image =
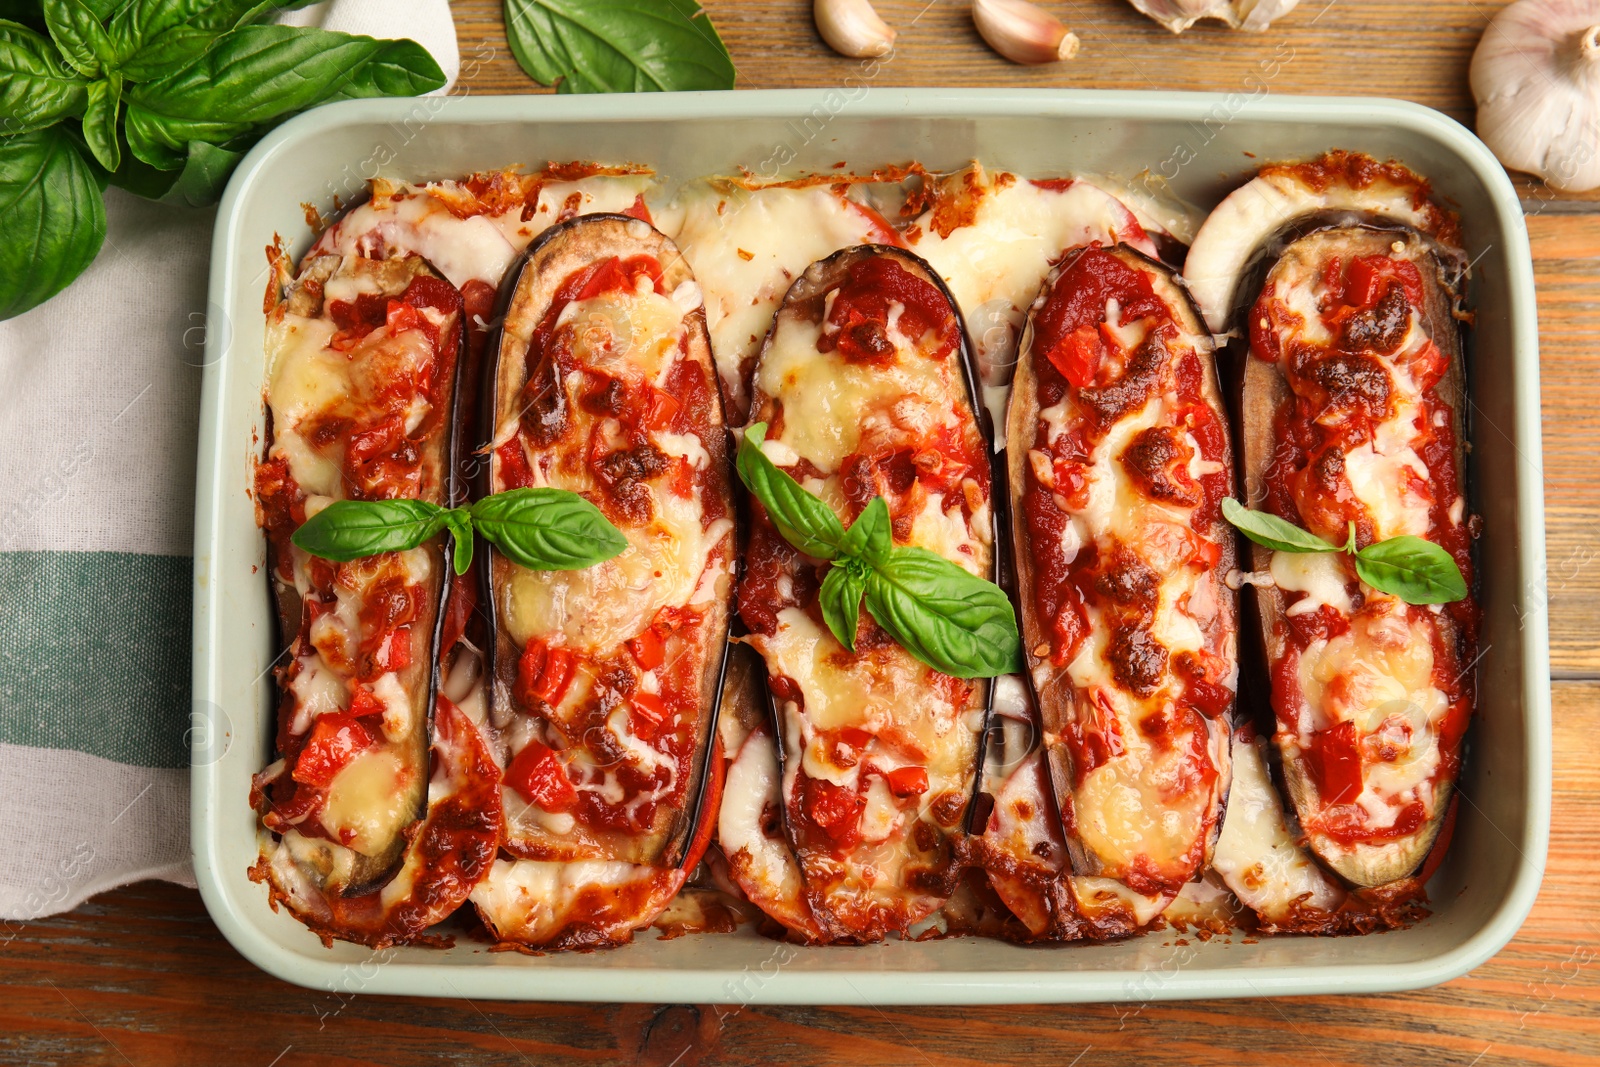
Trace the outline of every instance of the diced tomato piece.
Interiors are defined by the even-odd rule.
[[[1079,388],[1087,387],[1094,382],[1104,355],[1104,346],[1098,328],[1089,326],[1082,326],[1065,335],[1048,353],[1048,359],[1070,384]]]
[[[885,777],[891,791],[896,796],[902,798],[921,795],[927,791],[929,782],[926,770],[921,767],[901,767],[888,772]]]
[[[375,737],[366,724],[354,713],[329,713],[318,717],[290,775],[297,782],[320,789],[326,789],[337,774],[355,758],[375,744]]]
[[[390,300],[387,305],[386,324],[392,336],[404,332],[421,328],[425,324],[417,308],[399,300]]]
[[[1385,295],[1391,283],[1398,282],[1402,287],[1406,297],[1413,307],[1420,307],[1424,298],[1420,274],[1414,264],[1405,260],[1398,260],[1382,255],[1371,255],[1353,259],[1344,279],[1343,292],[1343,303],[1353,308],[1361,309],[1373,306]]]
[[[839,740],[858,752],[862,752],[872,740],[873,734],[865,729],[853,727],[846,727],[839,731]]]
[[[507,489],[527,488],[533,486],[533,479],[520,438],[514,437],[499,448],[495,454],[499,461],[499,478]]]
[[[1447,367],[1447,360],[1441,351],[1430,341],[1408,361],[1409,370],[1414,383],[1419,390],[1425,391],[1432,388],[1443,375]]]
[[[665,391],[646,386],[649,391],[644,417],[645,428],[658,432],[669,430],[680,409],[678,401]]]
[[[576,658],[571,650],[564,648],[550,648],[544,668],[535,690],[536,694],[548,704],[555,705],[559,703],[571,682]]]
[[[1196,534],[1191,534],[1193,549],[1189,562],[1207,569],[1215,568],[1220,562],[1222,549],[1220,545]]]
[[[411,632],[408,627],[402,627],[391,632],[387,640],[383,665],[390,671],[400,671],[409,667],[412,661]]]
[[[1352,721],[1345,721],[1313,735],[1310,762],[1315,771],[1321,795],[1325,805],[1348,803],[1354,800],[1362,790],[1361,760],[1359,751],[1356,724]]]
[[[839,848],[849,848],[860,840],[859,821],[865,807],[865,799],[855,790],[835,785],[825,780],[807,778],[805,784],[804,814]]]
[[[552,706],[559,704],[571,681],[576,660],[574,653],[565,648],[551,648],[538,638],[529,641],[518,664],[516,695],[525,707],[534,708],[539,701]]]
[[[658,293],[663,288],[663,274],[658,260],[648,255],[639,255],[625,258],[614,257],[602,262],[572,299],[582,301],[614,291],[632,291],[636,289],[638,277],[649,277]]]
[[[672,713],[660,695],[637,692],[630,698],[630,729],[634,735],[648,742],[654,742],[664,728],[672,719]]]
[[[665,662],[665,652],[663,639],[655,627],[651,626],[647,628],[636,637],[626,642],[628,649],[641,668],[646,671],[654,670]]]
[[[672,493],[681,499],[687,500],[693,498],[695,490],[695,469],[684,457],[675,457],[673,461],[673,469],[671,477],[670,486]]]
[[[354,683],[349,710],[349,714],[353,717],[361,717],[371,715],[382,715],[385,709],[385,704],[366,686],[359,683]]]
[[[569,810],[577,804],[577,792],[557,754],[547,746],[537,741],[530,741],[515,757],[506,769],[504,781],[526,801],[547,811],[560,812]]]

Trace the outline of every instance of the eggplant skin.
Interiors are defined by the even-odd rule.
[[[507,487],[495,435],[515,418],[518,434],[534,453],[561,459],[586,454],[591,442],[577,431],[578,410],[565,380],[531,389],[533,375],[552,376],[554,367],[529,346],[555,301],[573,297],[561,289],[575,273],[611,261],[647,255],[660,264],[662,289],[680,303],[684,332],[683,359],[703,369],[710,399],[704,424],[693,429],[706,455],[705,480],[699,492],[704,515],[734,515],[733,477],[721,397],[702,304],[688,262],[669,238],[644,221],[620,214],[590,214],[549,228],[534,242],[508,276],[503,292],[503,325],[493,347],[483,400],[480,455],[486,455],[474,493],[480,497]],[[579,860],[596,850],[611,852],[607,858],[648,865],[667,865],[682,857],[698,826],[717,812],[701,810],[719,707],[733,592],[734,531],[731,520],[708,549],[707,560],[720,558],[725,571],[695,639],[701,690],[698,734],[690,764],[691,791],[680,800],[657,808],[661,821],[647,833],[620,831],[588,843],[544,833],[533,847],[520,848],[521,837],[508,839],[507,849],[528,859]],[[483,594],[491,620],[489,706],[494,728],[502,730],[520,713],[511,698],[522,652],[509,631],[506,589],[518,567],[490,546],[483,546]],[[586,458],[572,485],[556,480],[551,483],[581,492],[599,506],[626,535],[645,536],[654,512],[629,513],[602,483]],[[620,640],[612,650],[595,654],[628,656]],[[598,753],[597,762],[620,757]]]
[[[1423,284],[1422,326],[1446,360],[1445,372],[1433,390],[1452,409],[1457,494],[1465,501],[1466,393],[1457,254],[1417,232],[1391,224],[1340,226],[1318,229],[1287,244],[1264,271],[1264,282],[1240,294],[1251,302],[1240,309],[1247,313],[1266,284],[1277,284],[1288,271],[1316,271],[1335,257],[1346,263],[1359,256],[1400,256],[1417,263]],[[1319,861],[1356,887],[1378,887],[1397,882],[1418,870],[1433,845],[1450,805],[1454,784],[1451,776],[1440,779],[1432,811],[1417,831],[1392,841],[1346,847],[1312,828],[1306,837]],[[1267,472],[1277,445],[1273,424],[1294,397],[1280,361],[1269,362],[1246,352],[1240,395],[1242,457],[1248,506],[1261,510],[1268,496]],[[1275,734],[1287,791],[1302,823],[1309,827],[1324,805],[1308,758],[1280,723]],[[1269,665],[1276,665],[1286,650],[1288,597],[1278,587],[1253,584],[1246,603]],[[1472,663],[1475,638],[1455,611],[1445,609],[1431,616],[1442,632],[1442,645],[1462,653],[1461,663]],[[1270,571],[1274,552],[1262,546],[1251,544],[1251,567],[1258,573]]]
[[[1008,408],[1006,458],[1012,520],[1012,548],[1017,570],[1018,597],[1028,675],[1045,736],[1057,740],[1045,748],[1050,779],[1061,808],[1074,872],[1081,876],[1106,876],[1126,881],[1137,893],[1172,893],[1207,863],[1219,829],[1229,774],[1229,733],[1234,701],[1205,721],[1207,753],[1217,773],[1194,844],[1164,869],[1152,871],[1147,851],[1112,859],[1085,845],[1079,823],[1094,814],[1078,810],[1074,786],[1083,784],[1065,737],[1075,729],[1087,702],[1064,669],[1049,660],[1052,626],[1042,615],[1037,595],[1042,548],[1035,546],[1025,499],[1033,476],[1029,452],[1034,449],[1041,417],[1039,358],[1035,343],[1036,320],[1049,303],[1063,273],[1091,248],[1070,251],[1045,282],[1029,316]],[[1146,277],[1201,361],[1200,397],[1220,428],[1229,422],[1214,362],[1211,335],[1174,271],[1124,244],[1097,252],[1110,254]],[[1236,537],[1219,515],[1202,535],[1220,548],[1220,557],[1212,568],[1222,649],[1226,650],[1239,625],[1237,597],[1220,578],[1237,566]],[[1235,471],[1231,443],[1223,430],[1224,495],[1233,495]]]
[[[269,349],[277,339],[284,347],[269,353],[269,366],[276,367],[279,353],[290,350],[294,336],[277,333],[285,318],[338,319],[325,294],[328,286],[352,281],[375,287],[380,294],[394,301],[420,280],[431,286],[436,300],[455,301],[448,328],[440,333],[440,349],[450,357],[440,371],[447,386],[437,392],[438,404],[410,434],[419,462],[416,498],[445,506],[456,498],[455,454],[453,446],[457,380],[465,348],[464,318],[459,295],[428,262],[415,255],[382,260],[329,255],[310,258],[281,299],[269,308]],[[427,805],[429,733],[438,681],[439,640],[448,594],[449,537],[441,534],[422,547],[431,559],[423,596],[408,630],[411,636],[410,664],[397,672],[411,711],[406,733],[388,743],[412,774],[400,805],[422,819]],[[288,541],[297,525],[292,516],[305,491],[292,480],[282,458],[274,456],[275,437],[285,429],[274,424],[269,389],[267,438],[263,458],[256,470],[258,520],[267,537],[268,578],[276,605],[280,642],[286,652],[305,646],[306,607],[294,578],[294,558],[305,556]],[[353,862],[330,883],[325,878],[336,865],[302,871],[334,894],[355,895],[385,879],[400,858],[409,839],[402,828],[381,851],[353,852]],[[287,736],[297,699],[283,682],[280,668],[280,737]],[[356,497],[372,491],[346,463],[339,495]],[[254,791],[272,824],[272,797],[290,781],[286,772],[281,778]]]

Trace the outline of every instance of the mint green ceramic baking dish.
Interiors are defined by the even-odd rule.
[[[306,986],[337,991],[544,1000],[901,1004],[1104,1001],[1388,991],[1438,984],[1482,964],[1512,937],[1532,906],[1544,864],[1550,811],[1550,729],[1537,340],[1532,272],[1524,219],[1510,182],[1487,149],[1460,125],[1421,106],[1374,98],[1282,98],[1259,84],[1235,94],[881,88],[864,81],[831,91],[352,101],[314,110],[268,134],[238,169],[219,208],[209,298],[227,328],[209,330],[198,459],[194,604],[194,695],[229,744],[193,771],[193,861],[206,906],[230,942],[265,971]],[[1481,690],[1453,848],[1430,886],[1434,915],[1411,929],[1357,938],[1220,938],[1181,946],[1159,935],[1110,944],[1028,947],[977,939],[842,948],[797,948],[743,932],[659,940],[649,932],[617,951],[527,957],[459,939],[454,949],[326,947],[245,878],[258,848],[247,797],[250,775],[268,762],[273,626],[248,481],[262,423],[264,247],[281,233],[301,252],[309,237],[300,206],[350,198],[368,177],[445,178],[476,170],[573,158],[649,163],[670,183],[712,173],[823,170],[844,159],[853,170],[916,159],[933,168],[957,168],[970,158],[1025,174],[1162,175],[1179,196],[1208,208],[1263,159],[1305,157],[1335,147],[1399,158],[1427,176],[1463,216],[1477,315],[1471,365],[1474,500],[1485,521],[1482,554],[1484,620]]]

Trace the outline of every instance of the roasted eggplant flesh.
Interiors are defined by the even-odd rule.
[[[1237,600],[1223,580],[1234,564],[1234,539],[1220,515],[1221,500],[1233,494],[1233,461],[1209,333],[1170,270],[1126,246],[1073,249],[1052,272],[1031,312],[1008,411],[1007,454],[1024,648],[1075,873],[1112,878],[1142,895],[1169,897],[1199,872],[1208,858],[1226,785],[1228,717],[1235,697]]]
[[[1324,229],[1293,241],[1272,264],[1245,318],[1249,341],[1241,404],[1248,503],[1340,545],[1353,535],[1358,549],[1399,536],[1419,537],[1445,547],[1471,585],[1471,526],[1464,481],[1464,376],[1455,259],[1422,235],[1401,229],[1361,226]],[[1443,605],[1412,605],[1359,581],[1351,557],[1342,553],[1297,554],[1252,546],[1257,613],[1271,675],[1275,738],[1290,795],[1313,852],[1333,870],[1355,886],[1379,886],[1412,874],[1431,847],[1447,808],[1472,707],[1477,615],[1474,598]]]
[[[799,863],[803,903],[822,941],[870,941],[908,928],[934,911],[951,892],[958,872],[950,841],[960,831],[975,781],[977,746],[989,684],[946,677],[916,661],[861,611],[854,653],[843,648],[823,623],[817,595],[825,566],[793,549],[756,507],[738,597],[747,642],[763,656],[777,711],[775,732],[781,745],[783,830]],[[753,370],[751,421],[767,423],[765,454],[851,522],[877,496],[886,501],[896,544],[927,547],[992,581],[995,549],[989,450],[983,434],[976,374],[955,304],[928,265],[904,250],[870,245],[845,250],[812,265],[787,292]]]
[[[644,222],[624,216],[592,214],[552,228],[531,247],[512,290],[491,379],[485,493],[544,486],[577,492],[596,505],[629,542],[622,554],[582,570],[531,570],[491,551],[485,576],[494,629],[490,713],[505,769],[506,849],[521,860],[549,863],[600,861],[641,869],[611,880],[616,884],[651,883],[640,898],[657,910],[664,903],[651,871],[680,864],[695,829],[717,710],[732,598],[734,510],[727,438],[698,288],[672,242]],[[494,907],[508,907],[544,874],[511,866],[484,891]],[[535,940],[552,935],[557,923],[517,930]]]
[[[461,295],[418,257],[382,260],[324,255],[310,260],[268,319],[270,441],[255,476],[257,504],[269,545],[268,564],[288,656],[277,672],[280,692],[276,763],[257,789],[267,829],[295,838],[308,875],[331,892],[350,893],[375,882],[393,867],[426,803],[429,731],[436,685],[437,633],[447,586],[443,535],[411,550],[338,563],[308,555],[289,542],[301,522],[334,500],[404,498],[443,504],[452,499],[452,405],[462,342]]]

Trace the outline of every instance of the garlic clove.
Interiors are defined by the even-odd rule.
[[[1264,32],[1272,22],[1293,10],[1300,0],[1130,0],[1133,7],[1176,34],[1181,33],[1201,19],[1218,19],[1224,21],[1232,28]]]
[[[881,20],[868,0],[814,0],[813,11],[814,21],[819,34],[833,50],[848,57],[863,58],[882,56],[892,51],[897,32]]]
[[[1579,192],[1600,187],[1600,0],[1520,0],[1501,11],[1489,24],[1473,56],[1469,78],[1478,109],[1476,126],[1478,134],[1505,166],[1537,175],[1558,191]]]
[[[1027,0],[973,0],[971,10],[974,23],[980,35],[1000,55],[1016,63],[1030,65],[1050,63],[1072,58],[1078,51],[1079,39],[1055,16]]]

